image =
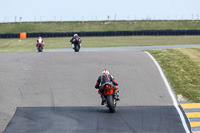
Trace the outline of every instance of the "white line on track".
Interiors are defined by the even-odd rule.
[[[190,133],[190,130],[189,130],[187,125],[183,114],[179,107],[176,99],[173,93],[172,89],[169,84],[169,83],[164,74],[160,66],[153,56],[149,53],[145,51],[145,53],[149,55],[149,57],[153,60],[159,71],[161,76],[164,81],[165,84],[172,99],[174,105],[177,111],[178,112],[182,122],[184,128],[186,132],[186,133]]]

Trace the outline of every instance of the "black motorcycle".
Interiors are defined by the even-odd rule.
[[[77,37],[76,37],[74,38],[73,38],[71,42],[74,46],[74,48],[73,48],[75,52],[79,52],[81,44],[81,39]]]
[[[38,51],[39,52],[43,52],[43,49],[44,45],[42,41],[38,41],[36,46]]]

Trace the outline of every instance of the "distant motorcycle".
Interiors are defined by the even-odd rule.
[[[74,50],[75,52],[79,52],[81,45],[81,39],[77,37],[75,38],[73,38],[71,42]]]
[[[36,45],[38,52],[43,52],[44,43],[43,45],[42,39],[38,39],[38,41]]]
[[[113,113],[115,112],[115,108],[117,104],[117,102],[114,95],[114,91],[113,84],[109,82],[107,82],[102,85],[103,89],[103,91],[106,101],[105,100],[106,105],[109,109],[110,112]]]

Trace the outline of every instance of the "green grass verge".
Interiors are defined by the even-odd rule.
[[[192,102],[200,102],[200,47],[196,48],[183,48],[175,49],[157,50],[153,50],[149,51],[155,58],[158,61],[162,68],[170,83],[176,94],[180,94],[187,98]]]
[[[82,47],[110,47],[131,46],[146,46],[165,45],[170,45],[195,44],[199,44],[200,40],[199,36],[120,36],[116,37],[82,37]],[[21,41],[18,40],[20,39],[0,39],[0,52],[35,52],[36,50],[35,46],[37,38],[29,38],[27,39],[21,39]],[[72,38],[68,37],[63,37],[65,38],[44,38],[45,46],[44,48],[46,49],[67,48],[71,48],[71,45],[69,41]]]
[[[175,30],[181,30],[196,29],[200,29],[200,25],[199,27],[200,22],[198,21],[185,20],[169,21],[157,21],[148,21],[143,20],[141,21],[108,21],[110,22],[104,21],[82,21],[84,22],[79,21],[71,22],[32,22],[12,23],[0,23],[0,33],[16,33],[25,32],[29,33],[38,32],[71,32],[90,31],[126,31],[147,30],[166,30],[170,29]]]

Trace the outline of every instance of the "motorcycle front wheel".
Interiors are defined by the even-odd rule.
[[[38,52],[43,52],[43,49],[40,45],[38,48]]]
[[[75,52],[79,52],[79,46],[77,45],[75,45],[75,50],[74,48]]]

